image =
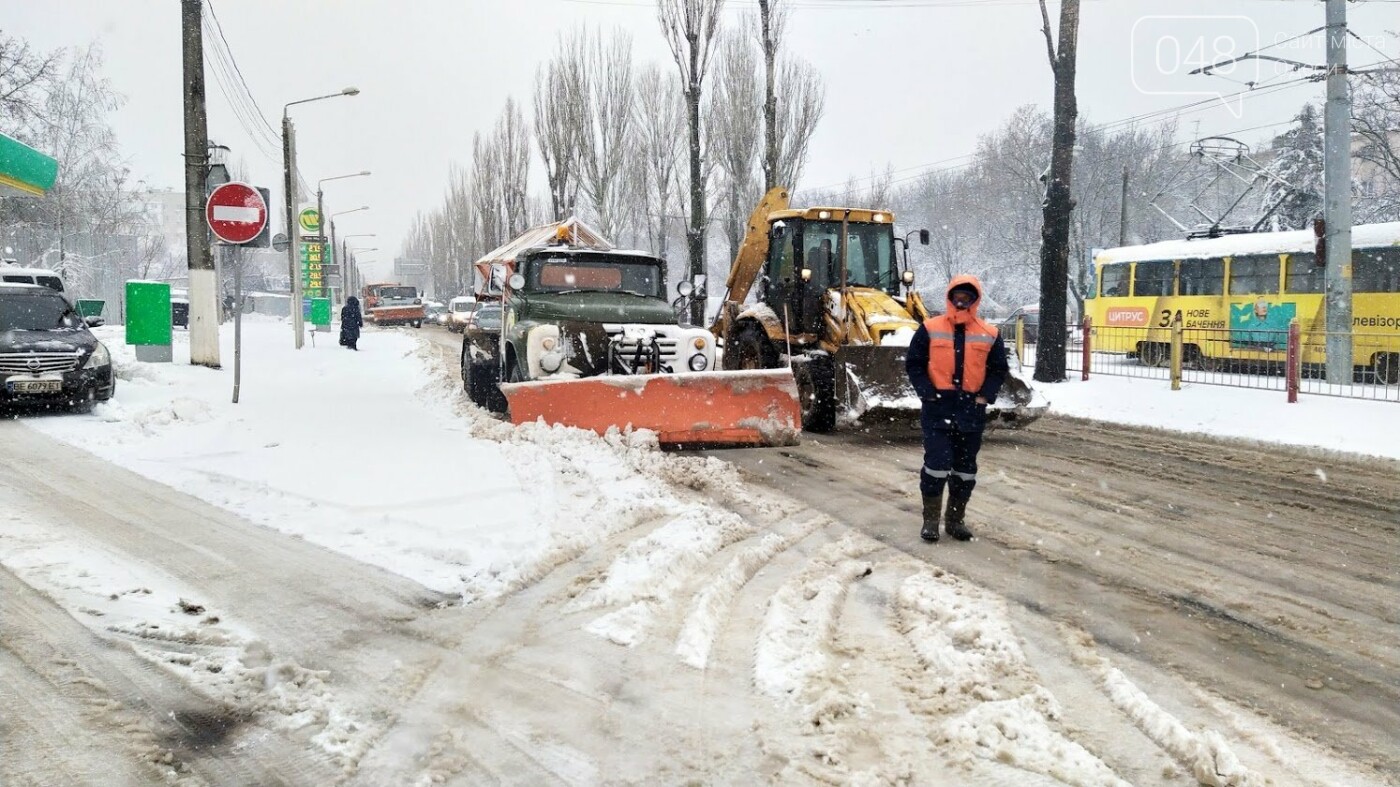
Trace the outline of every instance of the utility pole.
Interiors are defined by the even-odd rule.
[[[295,348],[299,350],[304,346],[304,331],[302,307],[302,291],[298,259],[300,251],[300,231],[295,209],[295,131],[289,116],[285,111],[282,126],[284,145],[284,184],[285,208],[288,243],[288,267],[290,279],[291,301],[290,316],[294,331]]]
[[[1075,88],[1080,0],[1062,0],[1057,44],[1053,35],[1045,0],[1040,0],[1047,49],[1054,80],[1054,125],[1050,168],[1047,176],[1043,219],[1040,276],[1040,332],[1034,379],[1041,382],[1059,382],[1065,379],[1066,355],[1069,234],[1074,201],[1071,194],[1071,182],[1077,111]]]
[[[1128,201],[1129,179],[1129,169],[1127,165],[1124,165],[1122,173],[1122,184],[1120,210],[1119,247],[1127,246],[1128,226]]]
[[[763,169],[765,194],[777,185],[779,149],[778,144],[775,72],[775,61],[777,53],[778,26],[783,24],[783,18],[774,16],[780,12],[777,8],[779,0],[759,0],[760,18],[765,74],[764,125],[765,131]]]
[[[1326,0],[1326,44],[1327,68],[1324,140],[1324,205],[1326,264],[1326,377],[1330,384],[1345,384],[1354,379],[1351,336],[1352,308],[1351,254],[1352,248],[1350,119],[1351,107],[1348,89],[1346,0]]]
[[[182,46],[184,87],[184,116],[187,261],[189,280],[191,364],[220,368],[217,275],[212,257],[204,213],[208,151],[207,120],[202,39],[202,0],[182,0]]]

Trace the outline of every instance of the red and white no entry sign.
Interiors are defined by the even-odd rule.
[[[257,189],[244,183],[232,182],[217,187],[211,194],[206,203],[206,220],[213,234],[225,243],[242,244],[254,240],[262,231],[268,221],[268,207]]]

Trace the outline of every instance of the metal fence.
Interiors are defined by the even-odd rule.
[[[1090,324],[1072,327],[1066,342],[1066,370],[1087,379],[1094,374],[1159,380],[1176,388],[1185,383],[1270,390],[1288,394],[1291,400],[1304,394],[1400,402],[1400,332],[1330,334],[1324,330],[1303,332],[1296,324],[1289,330],[1241,328],[1225,329],[1095,326]],[[1325,349],[1331,335],[1352,346],[1353,368],[1347,379],[1327,379]],[[1037,341],[1016,342],[1023,365],[1034,365],[1038,350]]]

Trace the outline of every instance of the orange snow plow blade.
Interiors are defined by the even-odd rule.
[[[613,376],[503,384],[499,387],[508,401],[512,422],[519,425],[543,419],[547,423],[576,427],[604,434],[612,427],[654,430],[663,447],[727,447],[796,445],[800,431],[801,419],[796,383],[789,369],[752,371],[720,371],[685,374]]]

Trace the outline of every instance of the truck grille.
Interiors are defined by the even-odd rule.
[[[605,325],[604,327],[610,342],[616,346],[619,354],[625,357],[637,350],[638,340],[624,337],[622,325]],[[656,341],[660,349],[663,363],[672,364],[677,356],[677,337],[665,333],[664,326],[655,327],[656,335]]]
[[[79,361],[79,353],[0,353],[0,374],[23,374],[66,373],[76,369]]]

